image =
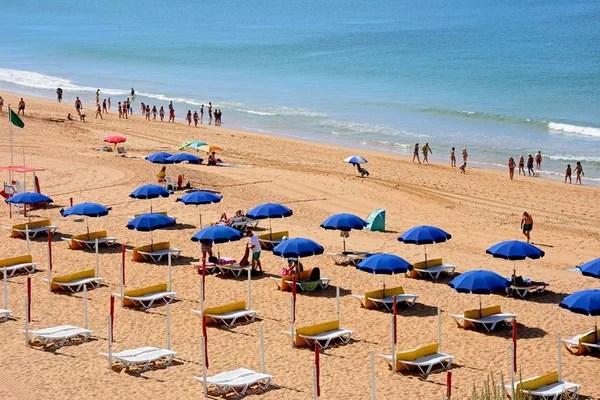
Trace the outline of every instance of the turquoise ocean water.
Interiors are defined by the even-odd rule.
[[[79,95],[90,105],[97,87],[115,103],[125,98],[130,87],[137,89],[136,101],[165,106],[172,99],[179,118],[209,101],[222,110],[224,125],[320,141],[411,154],[414,143],[430,142],[434,160],[446,162],[450,147],[468,147],[474,166],[504,166],[508,158],[542,151],[544,176],[561,176],[567,163],[582,161],[588,183],[600,182],[600,1],[474,1],[343,0],[290,2],[270,0],[251,2],[225,0],[214,2],[184,0],[129,2],[31,0],[0,3],[0,89],[53,98],[56,87],[64,88],[66,102]]]

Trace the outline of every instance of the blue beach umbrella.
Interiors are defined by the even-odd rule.
[[[255,220],[264,219],[269,219],[270,229],[270,234],[272,238],[272,232],[271,223],[270,219],[275,218],[281,218],[288,217],[293,215],[293,211],[289,208],[281,204],[273,203],[266,203],[257,206],[251,209],[246,215],[248,217]]]
[[[273,254],[285,258],[300,258],[323,254],[324,249],[321,245],[310,239],[302,238],[292,238],[282,242],[273,248]]]
[[[392,275],[394,274],[405,273],[412,269],[412,265],[405,260],[398,256],[393,254],[387,254],[384,253],[380,254],[376,254],[369,257],[360,262],[356,267],[358,270],[372,274]],[[384,277],[383,286],[383,297],[385,297],[385,279]]]
[[[505,291],[508,286],[510,286],[510,281],[498,274],[492,271],[482,270],[474,270],[463,273],[452,280],[448,285],[460,293],[471,293],[481,295],[487,295]],[[479,296],[479,305],[481,311],[481,296]]]
[[[207,244],[217,244],[224,243],[232,241],[237,241],[242,239],[242,233],[239,231],[230,227],[221,225],[215,225],[213,226],[209,226],[201,230],[194,235],[191,239],[192,241],[199,242]]]
[[[360,156],[355,155],[345,158],[344,161],[344,162],[348,163],[355,164],[367,163],[368,161],[364,158]]]
[[[177,202],[181,202],[187,205],[196,205],[197,207],[200,205],[220,202],[222,200],[222,196],[210,192],[202,191],[196,191],[189,193],[176,200]],[[200,228],[202,228],[201,208],[197,208],[199,209],[199,214]]]
[[[424,245],[425,253],[425,263],[427,263],[426,245],[428,244],[441,243],[451,239],[451,235],[443,230],[433,226],[426,226],[424,225],[411,228],[399,237],[398,241],[408,244]]]
[[[156,153],[150,154],[149,156],[145,157],[145,159],[153,163],[162,164],[170,164],[175,163],[172,161],[168,159],[173,156],[173,154],[165,152],[158,152]]]
[[[88,217],[96,218],[108,215],[110,209],[98,203],[84,202],[85,203],[80,203],[66,209],[61,209],[60,214],[64,217],[71,215],[86,216],[86,225],[88,237],[89,237],[89,230]]]
[[[600,278],[600,258],[593,260],[586,263],[578,267],[577,268],[581,271],[584,276],[588,276],[596,278]]]
[[[327,230],[339,230],[343,232],[348,232],[353,229],[361,230],[367,225],[366,221],[355,215],[347,213],[341,213],[339,214],[335,214],[326,219],[320,226],[321,227]],[[345,238],[350,235],[346,233],[342,233],[343,241],[343,250],[346,251],[346,245]]]
[[[597,323],[596,318],[600,313],[600,290],[596,289],[586,290],[573,293],[563,299],[559,306],[575,313],[591,316],[594,316],[594,331],[597,335]],[[596,335],[596,342],[598,341],[598,337]]]
[[[150,232],[151,238],[151,246],[153,243],[152,231],[175,225],[176,223],[175,219],[162,214],[154,213],[147,213],[138,216],[129,221],[126,228],[133,230],[144,232]]]
[[[155,198],[162,197],[167,197],[173,193],[159,185],[153,184],[148,184],[139,187],[130,194],[129,197],[137,199],[149,199],[151,200]],[[150,210],[152,214],[152,200]]]
[[[486,250],[486,254],[490,254],[495,258],[500,258],[514,261],[514,272],[516,275],[516,260],[525,260],[526,258],[535,259],[539,259],[545,255],[544,251],[531,244],[522,241],[513,240],[501,242],[493,246]]]
[[[191,164],[199,164],[203,161],[200,157],[187,153],[180,153],[166,158],[166,161],[174,163],[178,163],[187,162]]]
[[[52,203],[53,201],[51,198],[42,194],[33,192],[23,192],[25,193],[20,193],[13,196],[5,200],[6,203],[11,204],[34,205],[43,202],[48,203]]]

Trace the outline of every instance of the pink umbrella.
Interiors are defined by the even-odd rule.
[[[126,142],[127,139],[125,137],[116,135],[114,136],[110,136],[105,138],[104,141],[105,142],[113,144],[117,144]]]

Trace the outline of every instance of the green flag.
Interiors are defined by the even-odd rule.
[[[23,122],[19,117],[19,116],[12,111],[13,110],[9,108],[9,121],[14,125],[21,128],[25,127]]]

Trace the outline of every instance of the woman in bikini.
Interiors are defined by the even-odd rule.
[[[572,172],[570,164],[567,164],[567,167],[565,171],[565,183],[567,183],[567,179],[568,179],[570,184],[572,183],[571,178]]]
[[[456,160],[455,151],[455,147],[452,147],[450,154],[451,165],[452,167],[456,167]]]
[[[508,162],[509,174],[510,180],[513,180],[514,176],[514,170],[516,165],[514,159],[511,157],[510,157]]]
[[[525,175],[525,171],[524,168],[525,164],[524,157],[522,154],[519,159],[518,168],[518,172],[520,176],[521,174],[521,170],[523,173],[523,175]]]
[[[576,164],[576,170],[575,168],[576,174],[576,183],[582,184],[581,178],[584,174],[582,166],[580,162],[578,161]]]

